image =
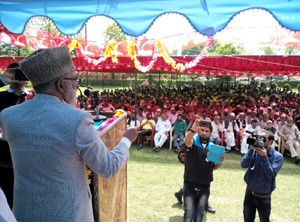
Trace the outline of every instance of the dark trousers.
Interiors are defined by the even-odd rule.
[[[139,135],[139,143],[142,144],[143,144],[144,140],[144,136],[148,136],[152,134],[152,129],[147,129],[149,130],[142,130]]]
[[[259,215],[260,221],[261,222],[268,222],[270,221],[271,205],[271,197],[267,198],[261,198],[253,196],[250,190],[248,188],[245,193],[244,204],[243,203],[244,210],[243,208],[244,220],[246,222],[254,222],[255,218],[256,210],[257,209]]]
[[[206,207],[210,193],[210,185],[197,188],[186,184],[184,184],[183,192],[184,196],[184,222],[201,222],[205,220],[206,212]]]
[[[4,140],[0,138],[0,186],[4,193],[7,199],[9,205],[12,209],[13,203],[13,192],[14,176],[13,172],[11,156],[8,143]],[[1,208],[1,204],[0,202],[0,206]]]
[[[13,202],[13,188],[14,180],[13,169],[9,167],[0,167],[0,186],[4,193],[7,199],[9,205],[12,210]]]

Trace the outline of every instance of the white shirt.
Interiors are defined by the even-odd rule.
[[[131,120],[129,125],[128,123],[127,126],[129,128],[134,127],[138,127],[140,125],[140,121],[138,120]],[[136,121],[136,126],[135,124]]]
[[[7,200],[1,188],[0,189],[0,221],[15,222],[16,222],[16,219],[11,210],[7,202]]]
[[[247,138],[252,135],[246,132],[246,131],[251,132],[256,135],[258,135],[260,133],[261,129],[261,127],[259,125],[254,128],[253,128],[251,124],[250,124],[246,126],[244,131],[244,135],[246,139]]]
[[[218,124],[213,121],[212,124],[212,132],[211,134],[212,138],[216,138],[220,137],[219,134],[219,133],[224,131],[223,127],[221,123],[219,124]]]
[[[171,122],[167,119],[165,120],[159,119],[155,127],[155,128],[157,132],[157,133],[162,135],[163,134],[167,131],[170,131],[172,126],[171,127]]]

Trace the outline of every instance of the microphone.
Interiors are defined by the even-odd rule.
[[[97,95],[99,91],[100,90],[94,90],[90,88],[88,88],[84,90],[84,95],[88,97],[90,97],[90,95]]]
[[[87,98],[88,97],[92,98],[92,102],[96,112],[96,115],[94,116],[93,117],[94,122],[98,122],[107,119],[107,117],[103,115],[99,115],[99,105],[101,98],[99,94],[99,90],[94,90],[90,87],[88,87],[88,88],[84,90],[84,94]]]

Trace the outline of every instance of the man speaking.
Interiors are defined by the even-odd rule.
[[[128,129],[119,143],[113,150],[108,151],[96,132],[91,114],[76,108],[78,79],[75,73],[75,69],[67,47],[58,47],[36,51],[20,62],[20,67],[31,82],[36,94],[34,99],[13,107],[2,110],[0,118],[0,126],[3,130],[3,138],[8,141],[12,157],[15,176],[13,211],[18,221],[69,221],[88,222],[93,220],[91,196],[86,175],[85,163],[96,173],[105,178],[111,177],[118,173],[128,160],[130,144],[137,138],[137,132],[135,128]]]

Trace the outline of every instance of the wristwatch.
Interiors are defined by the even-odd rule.
[[[192,129],[188,130],[193,133],[197,133]]]

